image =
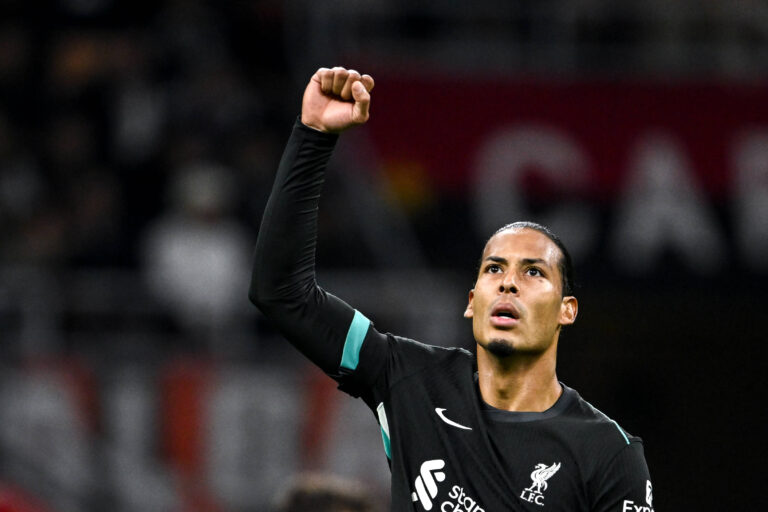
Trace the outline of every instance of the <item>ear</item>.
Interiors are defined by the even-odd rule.
[[[578,302],[575,296],[567,296],[562,299],[560,312],[559,323],[561,325],[570,325],[575,322],[578,312]]]
[[[465,319],[466,318],[473,318],[473,308],[472,303],[473,305],[474,290],[470,290],[469,294],[468,303],[468,304],[463,315]]]

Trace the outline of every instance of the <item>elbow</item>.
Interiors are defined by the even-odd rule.
[[[259,309],[263,311],[268,308],[269,304],[274,302],[274,293],[262,285],[262,283],[254,279],[251,283],[248,294],[248,297],[251,303]]]
[[[267,316],[272,312],[277,312],[311,300],[317,292],[318,288],[314,278],[313,268],[304,269],[293,272],[274,262],[267,262],[261,261],[257,258],[252,269],[251,280],[248,295],[249,301]]]
[[[267,318],[274,318],[280,315],[289,305],[273,296],[274,295],[267,295],[253,287],[249,291],[248,297],[251,303]]]
[[[249,290],[248,295],[249,300],[252,304],[258,308],[260,307],[260,296],[257,290],[256,291],[252,285]]]
[[[259,280],[254,278],[251,283],[248,295],[250,302],[268,317],[270,313],[293,307],[297,304],[305,303],[311,295],[312,291],[312,287],[309,288],[293,284],[279,284],[269,279]]]
[[[273,274],[264,270],[264,266],[257,261],[253,266],[248,294],[249,301],[255,306],[263,312],[268,306],[276,301],[279,295],[280,285],[279,280],[274,279]]]

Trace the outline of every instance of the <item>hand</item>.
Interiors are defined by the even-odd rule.
[[[321,67],[312,77],[305,90],[303,98],[301,120],[303,124],[320,131],[330,133],[338,133],[352,126],[365,123],[369,119],[370,92],[374,86],[374,79],[369,75],[365,74],[361,76],[357,71],[345,69],[341,67],[335,67],[331,69]]]

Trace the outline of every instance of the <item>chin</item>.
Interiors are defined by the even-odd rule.
[[[489,342],[485,348],[489,352],[495,356],[500,358],[507,357],[514,355],[517,351],[511,341],[504,340],[500,339],[494,339]]]

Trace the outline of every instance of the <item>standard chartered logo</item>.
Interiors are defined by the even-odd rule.
[[[445,480],[445,472],[439,471],[445,467],[445,462],[441,459],[424,461],[420,468],[420,474],[415,481],[415,487],[416,491],[412,493],[412,499],[414,502],[419,501],[426,511],[433,509],[433,500],[438,494],[437,483]]]
[[[445,466],[445,461],[441,459],[435,459],[422,462],[419,475],[414,482],[416,492],[412,492],[412,501],[420,503],[424,509],[428,511],[432,510],[436,503],[434,501],[438,494],[437,482],[442,482],[447,478],[442,470]],[[453,485],[448,494],[448,498],[439,505],[439,512],[485,512],[478,502],[467,494],[463,488],[458,485]]]

